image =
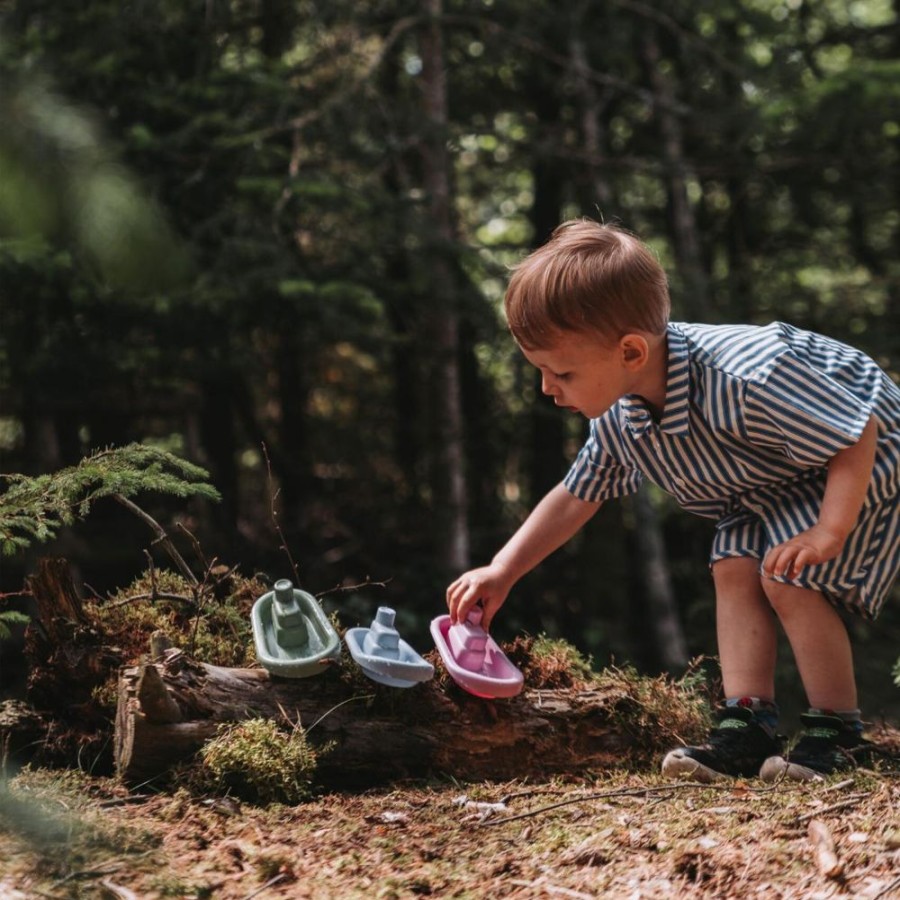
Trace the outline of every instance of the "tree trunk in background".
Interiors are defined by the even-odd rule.
[[[293,29],[296,15],[294,3],[290,0],[262,0],[260,7],[260,19],[262,30],[262,39],[261,48],[264,55],[270,59],[274,59],[280,56],[292,46],[294,36]]]
[[[886,333],[893,336],[888,349],[896,366],[900,357],[900,304],[896,299],[900,294],[900,269],[897,265],[897,261],[900,257],[900,228],[895,227],[893,244],[895,251],[893,259],[892,284],[887,293],[895,299],[888,303],[885,316]],[[892,176],[892,193],[895,198],[895,207],[900,209],[900,170],[895,165]],[[900,32],[895,28],[892,50],[892,55],[894,59],[900,58]],[[900,21],[900,0],[894,0],[893,5],[895,20]],[[896,155],[900,156],[900,134],[894,138],[893,143]]]
[[[427,448],[423,428],[425,399],[419,375],[427,354],[417,339],[417,299],[411,286],[414,281],[414,265],[404,239],[408,225],[405,208],[394,206],[383,218],[381,227],[389,234],[385,244],[386,285],[383,289],[385,307],[392,334],[390,361],[393,402],[393,456],[401,470],[409,475],[405,495],[408,499],[411,514],[419,518],[423,501],[418,485],[422,482]],[[383,175],[385,189],[388,196],[396,198],[407,196],[416,184],[411,171],[415,164],[409,149],[395,149],[388,158]],[[383,96],[400,96],[401,90],[398,75],[403,68],[399,48],[395,46],[377,73]],[[405,147],[409,137],[398,132],[391,120],[384,138],[386,144],[396,147]]]
[[[545,243],[560,223],[565,196],[566,174],[551,150],[541,149],[549,143],[547,137],[558,129],[560,107],[555,87],[550,91],[538,72],[527,86],[525,92],[537,121],[537,144],[531,169],[534,197],[529,216],[532,228],[531,250],[535,249]],[[533,506],[560,480],[565,471],[567,462],[564,451],[565,432],[563,414],[541,391],[541,376],[528,365],[527,370],[534,385],[535,399],[528,412],[529,447],[527,477],[528,493],[527,502]],[[551,557],[550,568],[542,567],[551,580],[553,561]]]
[[[237,461],[238,447],[235,429],[235,416],[232,399],[237,393],[233,388],[233,383],[239,377],[225,364],[220,364],[201,383],[202,398],[198,414],[200,437],[204,453],[203,464],[209,469],[211,479],[221,492],[222,498],[221,503],[213,504],[209,514],[214,523],[217,546],[230,558],[235,548],[234,536],[238,519],[238,470]]]
[[[308,365],[304,357],[304,343],[300,335],[303,331],[302,325],[286,312],[277,341],[274,364],[277,373],[278,399],[280,408],[279,437],[279,453],[271,456],[273,468],[280,481],[281,499],[285,513],[285,518],[291,530],[298,529],[301,537],[307,523],[306,507],[311,491],[312,463],[307,430],[309,426],[306,408],[310,390]]]
[[[726,70],[722,72],[723,85],[731,103],[725,139],[729,154],[725,182],[729,203],[725,236],[725,247],[728,263],[727,294],[721,301],[731,307],[730,318],[736,321],[751,321],[753,314],[752,266],[750,260],[754,238],[753,209],[747,198],[750,176],[757,164],[755,155],[748,145],[749,130],[742,112],[745,101],[740,77],[734,71]],[[723,50],[737,60],[743,42],[734,22],[723,22],[721,28],[729,43]],[[712,261],[708,260],[707,270],[711,269]]]
[[[668,191],[672,241],[678,270],[683,286],[682,308],[686,318],[704,321],[711,321],[708,296],[708,279],[702,263],[698,233],[694,211],[688,195],[689,165],[684,152],[683,127],[675,110],[677,106],[675,94],[669,77],[661,71],[659,64],[661,54],[655,33],[655,27],[648,26],[641,39],[641,50],[647,71],[648,79],[656,99],[655,112],[662,141],[662,158],[666,173],[664,180]]]
[[[636,526],[636,534],[640,564],[638,570],[644,587],[646,613],[643,624],[645,634],[649,632],[654,645],[654,654],[662,670],[673,673],[681,673],[689,663],[687,645],[672,585],[669,565],[659,516],[650,499],[645,486],[633,495]]]
[[[604,219],[610,212],[613,201],[613,192],[608,181],[599,170],[598,164],[604,153],[605,133],[603,115],[606,104],[598,93],[596,86],[588,76],[590,68],[583,32],[578,26],[587,10],[583,4],[576,22],[576,29],[570,40],[570,55],[574,72],[576,89],[580,99],[580,117],[583,149],[588,161],[588,183],[591,196],[581,206],[588,208],[596,205],[598,218]]]
[[[559,482],[566,469],[566,458],[564,452],[564,424],[561,411],[541,392],[541,375],[529,366],[528,370],[534,383],[535,401],[529,409],[530,459],[528,478],[531,506]],[[534,232],[533,248],[544,244],[558,224],[563,203],[563,185],[558,168],[539,159],[533,169],[534,201],[531,211],[531,220]]]
[[[467,515],[467,496],[459,364],[459,318],[454,271],[449,259],[455,244],[454,216],[451,208],[450,163],[447,151],[447,90],[441,26],[442,0],[423,0],[423,11],[427,18],[420,36],[425,133],[422,149],[424,180],[431,231],[427,257],[431,284],[431,305],[426,314],[425,336],[433,356],[431,373],[432,391],[431,413],[435,418],[436,453],[433,480],[434,511],[441,560],[450,575],[468,567],[470,555]]]
[[[642,588],[641,605],[646,609],[646,616],[641,616],[644,627],[649,621],[653,642],[653,653],[662,668],[669,671],[681,671],[689,661],[684,633],[673,590],[669,564],[659,517],[644,488],[634,496],[635,524],[635,536],[638,549],[638,571]],[[604,150],[599,125],[602,112],[598,95],[593,85],[586,76],[589,64],[583,41],[575,36],[571,43],[571,53],[582,103],[582,121],[588,158],[592,160],[602,159]],[[596,165],[591,165],[591,174],[596,196],[608,202],[612,195],[608,182]],[[646,635],[646,630],[642,630],[641,636]]]

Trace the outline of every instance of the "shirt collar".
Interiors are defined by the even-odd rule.
[[[659,428],[669,435],[683,435],[689,432],[690,390],[690,354],[684,334],[670,323],[667,329],[667,377],[665,406]],[[638,395],[628,394],[620,400],[626,423],[636,438],[648,432],[652,422],[651,412],[644,399]]]

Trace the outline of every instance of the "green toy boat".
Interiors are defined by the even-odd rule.
[[[250,612],[257,660],[271,673],[285,678],[302,678],[319,674],[325,670],[330,661],[339,659],[341,651],[340,638],[316,599],[311,594],[293,587],[291,581],[283,579],[276,582],[273,590],[258,598]]]

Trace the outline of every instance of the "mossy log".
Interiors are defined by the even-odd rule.
[[[317,774],[323,784],[342,785],[384,782],[400,778],[441,774],[472,780],[541,777],[557,774],[582,774],[615,766],[648,749],[627,725],[635,719],[635,703],[623,688],[612,685],[525,691],[510,700],[488,701],[466,694],[444,676],[408,689],[393,689],[370,682],[346,663],[315,677],[293,680],[280,679],[261,669],[224,668],[197,662],[176,649],[167,649],[160,660],[125,669],[121,675],[115,733],[115,753],[118,775],[131,786],[156,778],[201,749],[222,724],[259,716],[305,727],[312,744],[328,748],[321,754]]]
[[[176,764],[193,756],[226,724],[252,718],[266,718],[306,728],[310,742],[321,750],[317,776],[323,785],[345,786],[383,783],[402,778],[439,774],[474,780],[544,777],[604,770],[616,765],[645,762],[673,740],[673,726],[652,720],[633,681],[608,679],[526,677],[526,690],[510,700],[486,701],[467,694],[448,678],[435,651],[428,655],[437,668],[435,679],[407,689],[389,688],[368,680],[346,654],[319,676],[292,680],[275,677],[262,668],[229,668],[201,663],[154,634],[147,662],[129,665],[100,624],[85,613],[64,560],[43,560],[30,582],[39,613],[26,632],[26,653],[31,668],[26,698],[44,723],[44,737],[35,741],[33,717],[11,716],[0,722],[0,739],[7,747],[36,747],[35,758],[40,764],[70,764],[88,754],[93,770],[106,771],[113,767],[127,784],[134,785],[169,774]],[[109,709],[96,695],[118,675],[114,741],[109,745]]]

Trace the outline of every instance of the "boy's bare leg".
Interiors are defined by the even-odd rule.
[[[747,557],[737,557],[720,560],[712,568],[716,594],[717,638],[725,698],[755,697],[774,702],[777,638],[777,625],[770,603],[762,586],[759,573],[759,560]]]
[[[814,708],[848,712],[857,708],[858,700],[850,640],[845,626],[839,615],[820,592],[764,579],[763,588],[787,635],[810,706]]]
[[[777,637],[777,623],[760,581],[758,560],[745,558],[728,558],[713,564],[713,575],[716,589],[718,646],[725,698],[734,701],[744,698],[756,698],[749,708],[743,704],[725,710],[717,727],[712,730],[707,741],[697,745],[677,747],[667,753],[662,762],[662,773],[669,777],[686,777],[702,782],[712,782],[731,777],[752,777],[758,774],[763,763],[779,751],[779,742],[774,732],[778,709],[774,704],[774,677]]]

